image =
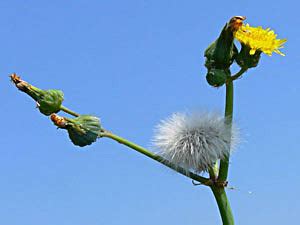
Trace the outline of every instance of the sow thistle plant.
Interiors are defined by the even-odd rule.
[[[239,141],[238,129],[233,124],[233,83],[249,69],[257,66],[261,57],[261,53],[271,56],[273,52],[285,56],[280,50],[287,39],[277,39],[277,35],[270,29],[264,29],[260,27],[252,27],[248,24],[243,24],[245,17],[241,16],[235,16],[226,23],[217,39],[207,48],[204,54],[207,71],[206,78],[208,84],[214,87],[220,87],[224,85],[226,89],[225,108],[225,117],[214,113],[175,113],[157,125],[153,142],[159,150],[156,154],[144,148],[103,128],[98,117],[91,115],[81,115],[63,106],[63,92],[59,90],[42,90],[21,79],[17,74],[12,74],[10,78],[17,88],[35,100],[38,108],[41,113],[49,117],[56,127],[67,131],[70,139],[74,145],[82,147],[89,145],[104,137],[112,139],[157,161],[204,186],[208,186],[212,191],[217,202],[223,225],[233,225],[234,221],[230,205],[226,193],[230,154]],[[241,68],[236,74],[232,74],[230,68],[234,62]],[[72,117],[64,117],[57,114],[63,111]],[[235,46],[235,39],[240,43],[240,49]]]

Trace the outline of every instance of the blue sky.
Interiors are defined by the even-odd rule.
[[[1,147],[0,168],[0,223],[8,225],[83,225],[157,224],[188,225],[200,224],[207,225],[221,224],[213,196],[208,188],[192,185],[190,180],[135,152],[107,139],[102,139],[87,148],[74,147],[64,131],[56,129],[47,117],[40,114],[32,100],[19,91],[9,82],[8,75],[15,71],[25,80],[43,89],[55,88],[63,90],[65,95],[64,105],[80,113],[100,116],[104,127],[141,145],[149,148],[153,134],[153,129],[158,122],[174,112],[201,110],[223,112],[224,88],[215,89],[206,84],[203,52],[216,37],[227,20],[234,15],[245,15],[248,23],[254,26],[272,27],[280,37],[289,39],[284,48],[285,57],[263,55],[258,67],[249,71],[235,86],[234,118],[241,131],[243,141],[232,157],[229,181],[236,189],[228,192],[237,224],[250,225],[257,224],[293,224],[297,221],[300,208],[297,198],[300,188],[298,169],[299,157],[299,113],[299,30],[298,3],[294,1],[285,1],[279,4],[272,1],[240,1],[232,3],[228,1],[115,1],[10,1],[0,2],[1,49],[0,88],[2,92],[1,116],[2,122],[0,143]]]

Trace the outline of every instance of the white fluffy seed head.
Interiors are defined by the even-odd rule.
[[[217,114],[201,113],[193,113],[189,114],[179,113],[175,113],[169,118],[163,121],[157,126],[154,138],[154,145],[160,149],[159,154],[176,165],[182,167],[188,171],[191,170],[197,172],[207,171],[218,159],[222,159],[227,156],[236,144],[238,139],[238,132],[234,125],[231,130],[226,124],[223,117]]]

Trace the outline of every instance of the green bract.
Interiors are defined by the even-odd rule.
[[[233,42],[234,40],[233,32],[232,30],[227,23],[224,27],[220,35],[216,41],[214,42],[206,49],[205,54],[206,60],[205,65],[209,70],[209,68],[224,69],[228,69],[233,62],[234,58],[238,51]]]
[[[64,99],[63,98],[63,92],[59,90],[45,90],[47,91],[43,91],[37,100],[37,101],[39,105],[38,107],[41,113],[42,113],[47,116],[53,114],[51,113],[56,113],[60,111],[60,108]]]
[[[100,120],[97,117],[89,115],[82,115],[73,119],[67,119],[67,121],[66,128],[69,134],[69,136],[74,145],[80,146],[81,147],[92,144],[94,142],[95,142],[101,130]]]
[[[225,84],[227,77],[230,76],[230,72],[229,69],[221,69],[209,68],[206,77],[207,82],[212,86],[215,87],[219,87]]]
[[[242,43],[241,42],[241,46],[242,46],[240,51],[235,58],[236,61],[238,65],[242,68],[250,68],[255,67],[258,65],[260,58],[260,56],[262,52],[258,50],[252,55],[249,53],[251,49],[249,46]]]

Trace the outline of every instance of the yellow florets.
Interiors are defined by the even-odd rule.
[[[241,42],[249,46],[251,50],[250,50],[249,54],[254,55],[257,50],[261,51],[270,56],[272,55],[272,51],[283,56],[285,55],[277,49],[283,48],[283,45],[286,41],[286,39],[276,39],[277,35],[275,34],[273,30],[268,29],[264,29],[261,27],[252,27],[248,24],[240,27],[235,33],[235,38]]]

